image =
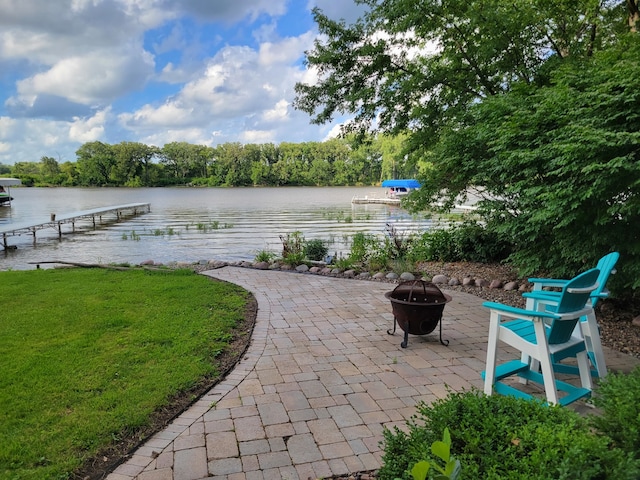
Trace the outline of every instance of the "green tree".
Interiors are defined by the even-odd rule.
[[[489,229],[508,234],[515,244],[513,260],[523,273],[573,274],[614,248],[623,253],[618,283],[636,288],[640,286],[640,245],[635,237],[640,211],[636,200],[640,183],[638,151],[640,73],[638,67],[637,0],[623,4],[590,0],[527,0],[515,3],[502,0],[421,0],[355,0],[370,9],[352,25],[331,20],[319,10],[313,10],[321,35],[307,56],[307,63],[319,71],[319,81],[313,85],[297,84],[295,106],[309,113],[315,123],[325,123],[338,114],[353,114],[345,129],[358,132],[377,131],[394,134],[408,133],[403,153],[425,185],[409,205],[415,209],[438,205],[444,198],[447,208],[473,187],[483,196],[500,200],[484,202],[482,211]]]
[[[61,173],[60,167],[58,163],[55,159],[51,157],[43,156],[40,161],[40,173],[42,176],[43,181],[50,183],[59,183],[62,179],[58,177]]]
[[[115,156],[111,145],[97,141],[84,143],[76,152],[77,158],[77,167],[80,184],[87,186],[103,186],[112,184],[111,177],[112,169],[116,163]]]

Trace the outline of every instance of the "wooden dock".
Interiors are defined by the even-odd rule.
[[[37,223],[19,224],[12,224],[4,227],[0,227],[0,233],[2,236],[2,244],[5,250],[11,248],[8,244],[7,237],[25,234],[32,234],[34,244],[36,240],[36,232],[43,229],[52,228],[57,230],[58,238],[61,238],[63,233],[62,226],[70,223],[72,228],[71,233],[75,232],[75,223],[82,220],[91,220],[94,230],[98,224],[102,222],[103,216],[110,215],[115,215],[115,221],[119,220],[125,216],[150,212],[150,203],[133,203],[131,204],[103,207],[63,215],[51,214],[49,219]]]

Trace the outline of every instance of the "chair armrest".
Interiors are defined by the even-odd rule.
[[[524,309],[510,306],[495,302],[485,302],[481,305],[486,308],[506,313],[515,317],[525,316],[526,317],[536,317],[541,318],[558,319],[562,317],[557,314],[551,312],[531,310]]]
[[[529,278],[528,281],[534,285],[534,289],[538,290],[544,287],[553,287],[562,288],[565,284],[569,282],[569,280],[565,279],[541,278]]]

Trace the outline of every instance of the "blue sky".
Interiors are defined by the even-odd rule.
[[[158,146],[177,141],[215,146],[227,142],[250,143],[320,141],[335,135],[341,119],[330,125],[313,126],[307,115],[292,108],[295,82],[314,82],[315,74],[304,67],[304,51],[310,49],[318,33],[310,12],[315,5],[334,18],[356,19],[360,8],[348,0],[0,0],[0,163],[9,164],[22,161],[38,162],[42,156],[50,156],[61,162],[76,160],[75,151],[85,142],[98,141],[114,144],[123,141],[135,141]]]

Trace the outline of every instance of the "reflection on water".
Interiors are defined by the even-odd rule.
[[[329,242],[330,253],[347,253],[349,236],[360,231],[383,235],[386,223],[392,223],[400,232],[425,230],[431,225],[431,220],[412,216],[401,209],[384,205],[351,205],[351,197],[374,194],[375,188],[328,188],[294,187],[290,188],[147,188],[137,189],[115,188],[20,188],[12,189],[13,202],[11,207],[0,207],[0,228],[48,221],[52,212],[61,215],[95,208],[139,202],[151,203],[150,213],[104,224],[93,230],[86,220],[76,224],[76,233],[71,235],[71,225],[63,226],[64,236],[59,240],[55,229],[38,230],[35,245],[31,235],[8,237],[8,243],[19,248],[0,253],[0,269],[29,269],[35,266],[29,262],[56,260],[95,263],[137,263],[150,259],[159,262],[212,260],[252,260],[260,250],[269,250],[280,255],[282,246],[279,236],[300,230],[306,239],[318,238]]]

